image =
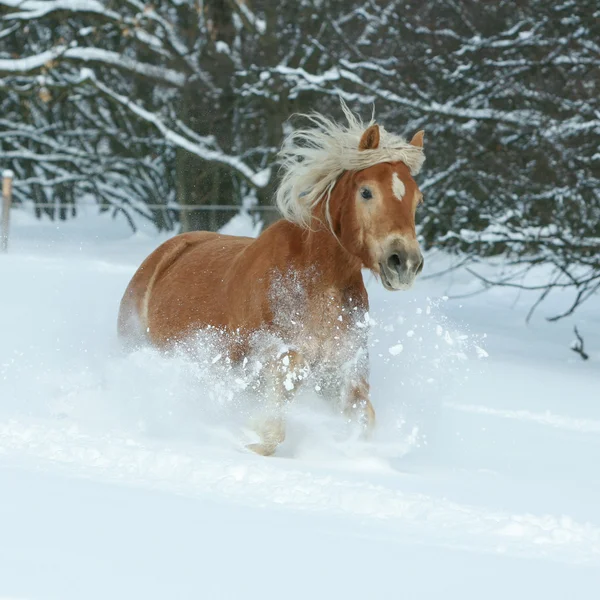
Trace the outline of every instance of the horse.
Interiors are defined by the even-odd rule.
[[[274,198],[283,218],[266,228],[256,239],[202,231],[179,234],[162,244],[143,261],[124,293],[119,309],[118,334],[131,348],[145,342],[162,349],[173,348],[201,330],[219,331],[229,359],[236,364],[258,356],[261,366],[259,392],[262,404],[270,409],[254,425],[260,441],[246,447],[262,456],[272,455],[284,439],[286,408],[309,379],[314,378],[316,390],[323,390],[337,401],[340,412],[368,436],[376,422],[369,391],[368,317],[369,301],[361,270],[370,270],[387,290],[408,290],[424,265],[415,229],[415,212],[423,197],[414,178],[424,164],[423,131],[417,132],[409,142],[374,122],[364,123],[341,102],[347,123],[341,124],[315,112],[305,116],[308,126],[294,131],[285,139],[279,154],[282,176]]]

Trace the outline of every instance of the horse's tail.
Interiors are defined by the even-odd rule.
[[[160,277],[186,249],[190,244],[185,234],[175,237],[162,244],[151,254],[144,261],[132,278],[121,300],[118,319],[118,336],[126,349],[134,349],[147,343],[150,338],[148,316],[148,308],[154,284]]]

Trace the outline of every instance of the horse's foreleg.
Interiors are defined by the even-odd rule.
[[[284,441],[285,437],[285,423],[283,415],[263,417],[257,420],[253,425],[254,430],[260,437],[260,442],[248,444],[247,448],[252,451],[263,456],[270,456],[274,453],[278,445]]]
[[[362,377],[357,381],[352,383],[349,387],[343,400],[343,412],[346,417],[362,426],[367,435],[374,429],[375,423],[375,412],[369,397],[369,384],[366,377]]]
[[[355,354],[345,362],[342,369],[341,406],[343,413],[349,420],[358,424],[363,428],[364,433],[368,435],[375,427],[375,412],[370,400],[369,371],[369,355],[365,339],[357,346],[353,346]]]
[[[266,398],[266,414],[254,423],[254,428],[261,441],[247,446],[251,450],[264,456],[272,455],[279,444],[285,440],[285,409],[308,374],[308,366],[300,354],[294,350],[288,350],[265,366],[265,375],[264,379]]]

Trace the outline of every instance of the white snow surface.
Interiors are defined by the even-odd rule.
[[[208,344],[205,365],[191,364],[184,356],[166,357],[150,349],[122,355],[116,340],[116,315],[121,295],[140,261],[167,236],[147,230],[132,235],[125,223],[88,210],[73,222],[39,222],[22,210],[13,210],[9,253],[0,257],[0,598],[28,599],[157,598],[258,599],[449,598],[598,598],[600,585],[600,299],[591,299],[572,319],[550,324],[543,318],[568,302],[566,295],[554,296],[527,326],[524,318],[535,297],[501,288],[471,296],[478,285],[466,271],[419,281],[410,292],[389,293],[369,274],[372,398],[379,420],[374,438],[364,442],[308,390],[300,396],[289,417],[288,438],[271,459],[244,450],[252,435],[245,425],[251,409],[244,379]],[[591,360],[584,362],[569,350],[574,322],[584,336]],[[229,232],[256,234],[256,226],[241,214],[229,225]],[[429,253],[425,268],[432,274],[451,264],[447,255]]]

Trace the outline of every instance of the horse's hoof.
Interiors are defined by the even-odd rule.
[[[274,454],[277,447],[276,445],[259,443],[246,444],[246,448],[262,456],[270,456]]]

